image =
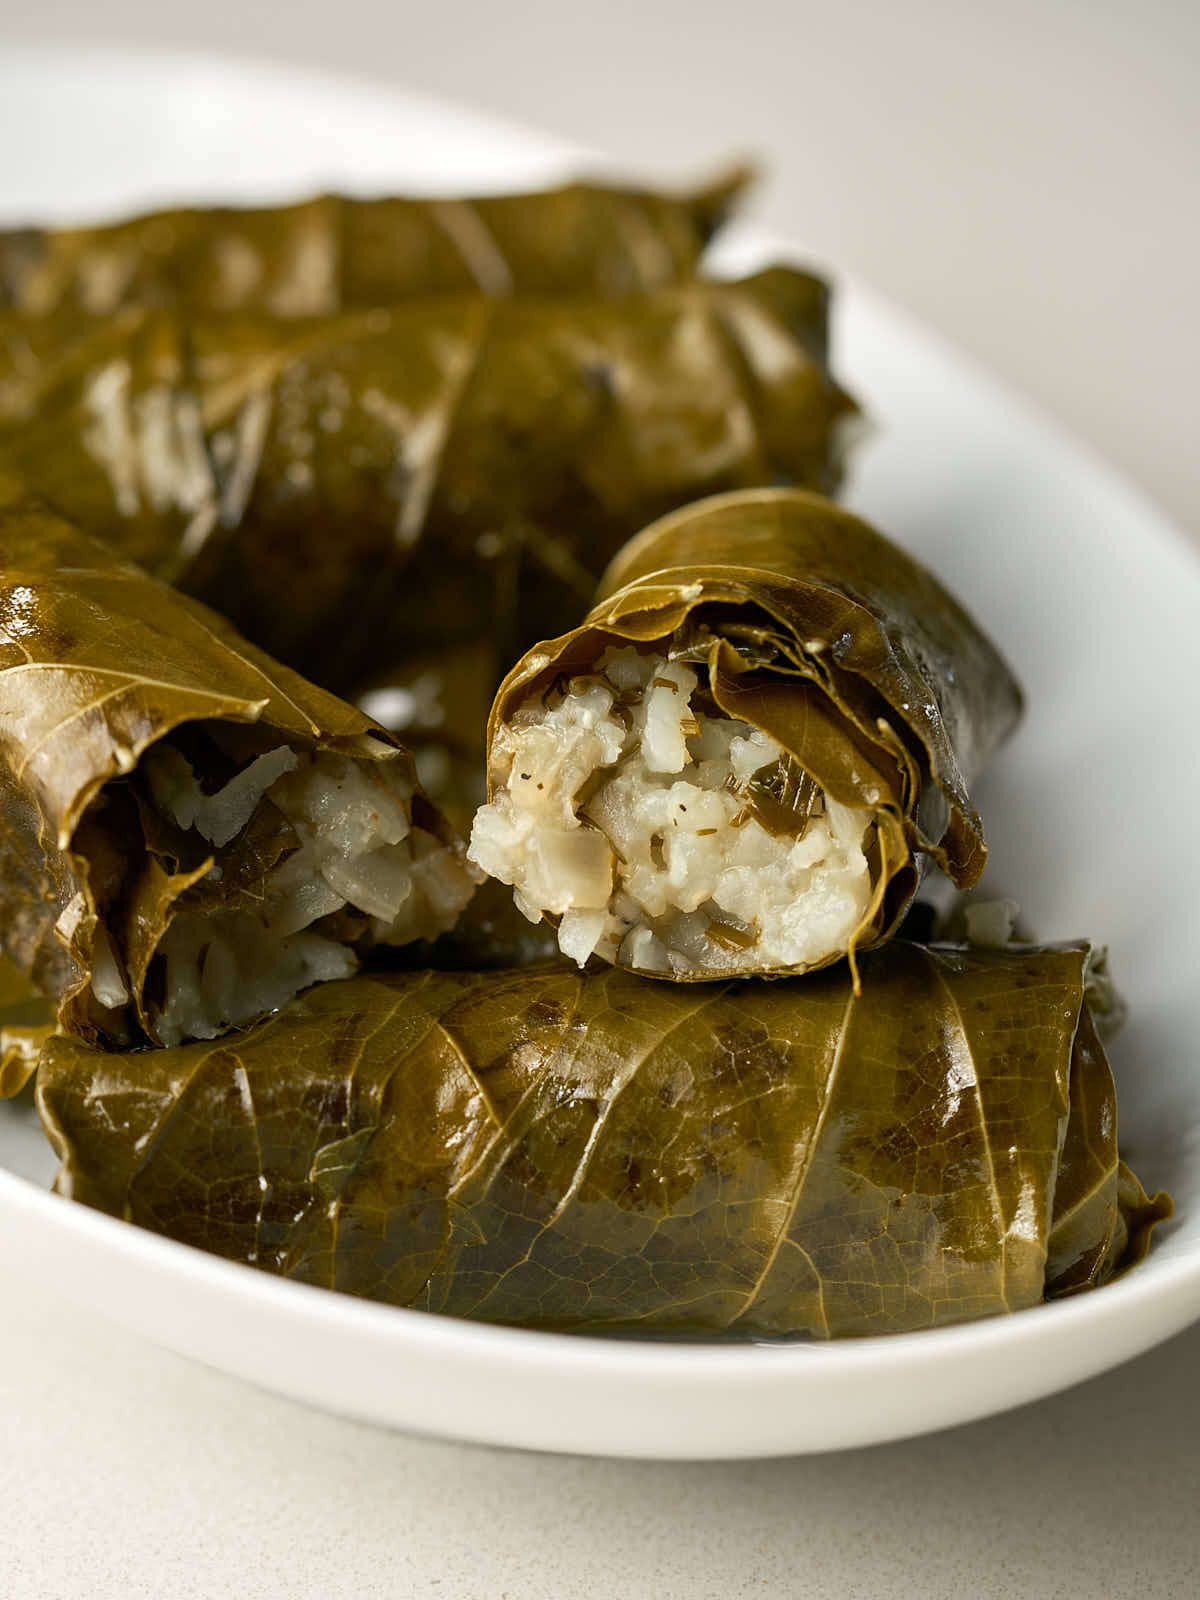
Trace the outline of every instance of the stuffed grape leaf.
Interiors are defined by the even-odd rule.
[[[706,670],[708,690],[722,714],[767,732],[827,796],[871,815],[874,835],[869,856],[875,892],[848,952],[878,944],[894,932],[915,896],[926,856],[936,862],[961,889],[978,881],[987,857],[982,823],[967,785],[1016,725],[1022,712],[1022,692],[998,649],[944,586],[907,552],[834,503],[805,491],[762,488],[723,494],[669,513],[623,547],[605,574],[594,607],[576,629],[532,647],[514,666],[497,692],[489,724],[489,748],[501,747],[515,719],[592,673],[608,647],[632,642]],[[508,778],[503,762],[490,764],[489,795]],[[699,979],[714,976],[708,966],[671,975]]]
[[[148,755],[169,740],[176,769],[184,757],[212,790],[266,756],[286,773],[306,762],[334,761],[338,773],[363,772],[374,796],[403,807],[412,825],[403,843],[461,879],[463,901],[472,893],[459,842],[417,786],[411,759],[395,739],[358,711],[300,678],[245,642],[224,619],[125,562],[37,501],[23,498],[0,510],[0,949],[45,993],[60,1002],[60,1023],[86,1036],[124,1043],[157,1036],[153,1013],[161,1001],[160,946],[184,910],[210,921],[224,911],[250,912],[263,905],[272,874],[300,849],[302,829],[265,797],[251,800],[235,829],[204,835],[163,813],[144,777]],[[344,898],[335,932],[356,949],[373,942],[379,922],[352,916]],[[432,916],[409,937],[431,937],[450,924]],[[282,960],[288,952],[273,943],[269,952]]]
[[[207,207],[160,211],[105,225],[64,228],[26,228],[0,232],[0,302],[43,315],[69,307],[106,315],[124,306],[180,304],[196,310],[254,310],[282,316],[314,314],[432,294],[477,290],[494,295],[584,293],[617,295],[665,285],[690,277],[705,246],[744,191],[751,174],[741,167],[692,192],[678,195],[579,183],[548,191],[474,198],[360,198],[328,194],[293,204],[256,208]]]
[[[1087,945],[972,952],[896,942],[864,958],[861,995],[843,965],[801,980],[674,988],[611,969],[584,976],[566,969],[367,975],[310,991],[266,1023],[215,1044],[111,1056],[61,1037],[45,1046],[37,1073],[38,1108],[61,1161],[57,1191],[159,1233],[287,1278],[436,1312],[535,1327],[829,1337],[915,1330],[1030,1307],[1044,1298],[1094,1287],[1145,1252],[1151,1226],[1170,1209],[1165,1196],[1148,1199],[1117,1156],[1113,1079],[1086,1012]]]
[[[45,496],[89,533],[224,614],[253,642],[320,684],[344,692],[382,673],[409,683],[410,723],[445,718],[448,695],[469,706],[475,759],[494,686],[521,649],[589,605],[597,578],[623,542],[661,512],[719,488],[784,481],[829,488],[839,476],[838,426],[851,406],[827,368],[827,285],[804,273],[779,267],[737,284],[694,284],[614,301],[455,298],[297,321],[129,309],[109,318],[0,316],[0,471]]]

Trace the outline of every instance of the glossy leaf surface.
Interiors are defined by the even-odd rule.
[[[23,1090],[36,1068],[37,1058],[43,1044],[55,1031],[55,1004],[38,991],[27,976],[4,956],[0,954],[0,1099],[11,1098]]]
[[[109,318],[0,316],[0,470],[48,498],[90,533],[229,616],[247,637],[318,682],[342,690],[406,664],[414,680],[433,672],[440,697],[470,698],[474,754],[496,681],[527,643],[585,612],[603,568],[624,541],[661,512],[714,490],[783,480],[827,488],[838,478],[837,426],[850,404],[829,376],[826,351],[828,292],[821,280],[782,267],[735,285],[695,284],[615,301],[460,298],[300,320],[128,310]]]
[[[49,1042],[38,1070],[39,1110],[61,1159],[58,1191],[168,1236],[293,1279],[436,1312],[533,1326],[828,1337],[911,1330],[1029,1307],[1047,1296],[1095,1285],[1141,1254],[1166,1200],[1148,1201],[1117,1159],[1111,1076],[1084,1014],[1086,946],[975,953],[896,942],[864,959],[862,995],[856,997],[844,966],[801,980],[677,988],[611,970],[585,976],[563,969],[367,976],[312,990],[268,1022],[214,1045],[106,1057],[66,1038]]]

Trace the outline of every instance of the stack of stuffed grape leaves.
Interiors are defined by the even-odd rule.
[[[746,181],[740,173],[688,196],[589,185],[476,200],[320,197],[288,207],[162,211],[107,226],[0,233],[0,1096],[32,1085],[65,1197],[259,1271],[425,1312],[545,1329],[674,1337],[839,1338],[924,1330],[1097,1288],[1140,1260],[1171,1201],[1145,1190],[1121,1157],[1106,1040],[1119,1019],[1101,953],[1088,942],[914,940],[914,897],[938,872],[958,891],[977,885],[988,857],[975,783],[1020,721],[1024,695],[1003,654],[959,601],[907,551],[835,504],[853,404],[831,372],[828,283],[789,265],[727,283],[704,276],[704,252]]]

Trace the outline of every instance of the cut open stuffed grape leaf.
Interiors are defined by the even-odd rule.
[[[300,678],[247,643],[224,619],[123,561],[36,500],[20,499],[0,508],[0,949],[58,1005],[64,1028],[115,1044],[209,1036],[275,1008],[308,982],[348,975],[367,946],[435,937],[452,926],[475,887],[456,837],[419,788],[409,753],[362,713]]]

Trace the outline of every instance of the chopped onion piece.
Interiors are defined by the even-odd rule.
[[[115,1009],[126,1004],[131,997],[118,959],[107,931],[101,923],[97,923],[94,933],[91,987],[96,1000],[106,1008]]]
[[[214,795],[205,797],[184,754],[167,740],[150,751],[145,767],[150,800],[164,816],[227,852],[205,877],[217,883],[238,867],[238,837],[266,802],[291,823],[293,844],[257,889],[226,909],[189,909],[185,897],[160,945],[165,964],[165,998],[154,1027],[161,1044],[214,1036],[279,1007],[311,983],[346,976],[358,967],[358,955],[343,939],[365,937],[364,917],[374,940],[393,943],[433,938],[453,925],[474,888],[469,872],[443,842],[411,823],[412,786],[402,767],[361,761],[330,752],[302,752],[283,746],[256,756]],[[93,970],[97,997],[106,1005],[123,1003],[129,998],[116,962],[101,954]],[[358,920],[337,922],[343,912],[358,912]]]

